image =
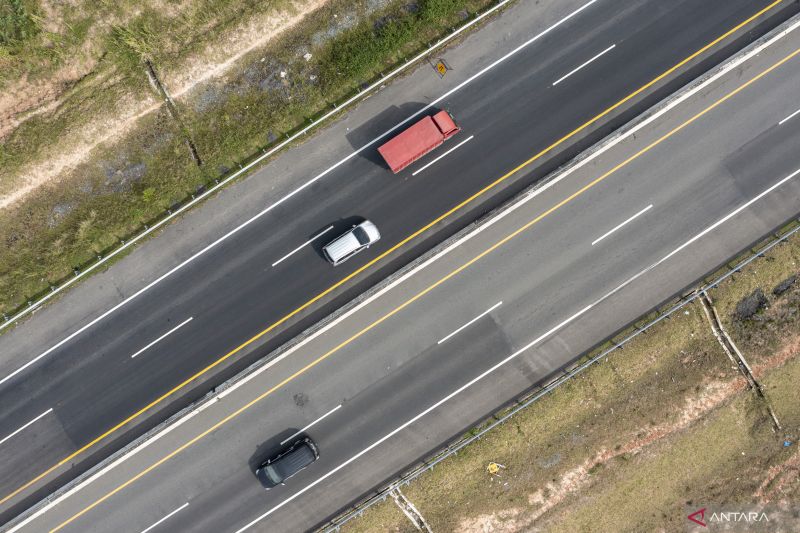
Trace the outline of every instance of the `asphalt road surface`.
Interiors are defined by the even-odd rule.
[[[739,64],[719,73],[662,113],[655,114],[579,167],[559,176],[476,229],[430,261],[396,281],[326,330],[249,378],[111,470],[47,508],[20,528],[24,531],[117,531],[298,531],[308,529],[505,402],[549,376],[606,337],[800,212],[800,95],[800,29],[794,29]],[[321,459],[279,487],[265,492],[254,477],[253,467],[300,430],[318,442]]]
[[[452,208],[635,91],[769,4],[750,0],[597,2],[538,7],[520,3],[471,38],[490,32],[503,36],[495,49],[472,50],[464,62],[455,48],[446,56],[467,83],[426,109],[435,96],[419,91],[379,93],[383,110],[344,134],[351,153],[418,110],[448,109],[464,130],[448,144],[395,177],[370,147],[344,162],[324,152],[289,170],[276,161],[250,179],[267,181],[280,171],[299,184],[329,168],[322,179],[266,212],[146,291],[121,294],[120,304],[82,312],[76,319],[44,324],[38,315],[0,339],[0,406],[0,488],[4,521],[227,377],[266,354],[343,303],[541,177],[654,102],[799,9],[795,2],[780,5],[613,111],[377,263],[271,330],[253,349],[239,352],[163,400],[159,398]],[[106,531],[125,517],[138,523],[182,491],[168,492],[170,482],[196,491],[197,511],[176,514],[176,520],[197,520],[197,527],[230,527],[287,496],[396,424],[524,344],[531,334],[545,330],[734,205],[776,179],[795,162],[773,157],[761,167],[745,156],[728,174],[707,175],[688,170],[667,176],[643,175],[612,190],[599,188],[539,225],[527,248],[510,247],[468,276],[474,281],[422,306],[410,317],[347,348],[270,399],[222,441],[240,446],[218,465],[207,441],[192,449],[192,458],[169,463],[174,472],[147,478],[159,487],[130,491],[90,520]],[[265,494],[253,489],[241,452],[253,453],[252,444],[310,420],[341,403],[342,407],[315,428],[325,450],[322,461],[285,490]],[[410,433],[407,452],[376,456],[375,465],[342,474],[343,490],[311,489],[303,511],[293,503],[276,515],[290,529],[309,527],[441,440]],[[531,362],[512,364],[476,391],[481,414],[502,402],[505,393],[531,384],[564,363],[563,348],[575,355],[591,339],[613,330],[615,312],[592,319],[606,327],[538,347]],[[335,270],[322,259],[318,249],[328,239],[364,217],[375,222],[384,236],[376,246]],[[583,246],[583,241],[645,207],[644,201],[654,204],[642,220],[670,222],[655,235],[621,241],[615,246]],[[729,254],[791,214],[783,204],[756,226],[719,246],[721,255]],[[428,419],[449,435],[477,417],[473,408]],[[439,345],[430,341],[502,300],[502,304],[467,331]],[[142,271],[134,281],[140,290],[165,273]],[[105,432],[155,401],[160,402],[107,437]],[[708,262],[689,260],[679,274],[702,273]],[[673,291],[691,278],[656,282]],[[71,310],[63,301],[47,310],[69,315]],[[754,131],[752,121],[743,122],[742,134]],[[739,136],[722,140],[743,147]],[[264,193],[262,205],[279,199]],[[275,379],[291,370],[276,367]],[[786,94],[774,107],[789,105]],[[245,221],[259,211],[238,215]],[[789,122],[782,132],[798,131]]]

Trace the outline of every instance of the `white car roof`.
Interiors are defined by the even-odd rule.
[[[354,234],[353,230],[359,227],[366,233],[370,244],[376,241],[380,238],[380,234],[376,226],[371,222],[366,220],[339,237],[324,247],[326,254],[332,262],[337,263],[364,246],[360,243],[358,239]]]
[[[328,255],[333,262],[337,262],[361,246],[358,240],[352,232],[351,230],[327,245],[325,249]]]

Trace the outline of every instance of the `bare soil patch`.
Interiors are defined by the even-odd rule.
[[[41,148],[32,161],[15,172],[17,178],[7,177],[0,186],[0,209],[12,207],[41,185],[58,179],[88,159],[98,146],[116,142],[137,126],[142,118],[158,110],[162,103],[153,92],[135,90],[119,94],[119,99],[106,109],[94,109],[91,117],[71,124],[60,138],[53,139]],[[209,80],[225,75],[245,54],[263,46],[304,19],[307,15],[325,4],[329,0],[299,0],[273,12],[262,13],[225,30],[216,40],[203,43],[200,50],[187,53],[184,60],[171,66],[165,73],[165,81],[173,97],[179,97]],[[100,65],[97,56],[103,52],[99,27],[123,23],[139,14],[138,10],[120,15],[107,15],[91,27],[93,35],[87,37],[78,55],[46,77],[32,81],[28,75],[8,86],[0,95],[0,141],[27,120],[43,114],[52,120],[58,120],[59,109],[75,84],[92,74],[116,84],[123,80],[111,73],[116,70],[113,65]],[[64,22],[59,11],[50,3],[45,22],[55,29]],[[94,82],[95,87],[82,87],[82,93],[92,89],[102,91],[105,84]],[[185,8],[176,10],[175,15],[184,13]]]
[[[515,532],[546,531],[673,531],[685,529],[685,507],[699,503],[796,504],[800,493],[800,404],[797,385],[800,380],[800,314],[793,311],[799,291],[794,284],[774,295],[772,288],[797,272],[794,260],[800,253],[800,237],[795,237],[712,292],[719,311],[727,316],[727,327],[743,334],[739,347],[756,362],[750,363],[784,428],[776,434],[764,409],[722,351],[704,319],[699,304],[694,304],[635,340],[540,401],[408,485],[404,491],[435,531]],[[387,524],[388,529],[403,530],[403,520],[381,504],[345,526],[346,531],[369,531],[361,522]],[[737,304],[760,287],[770,302],[745,325],[734,326]],[[494,460],[507,466],[496,476],[488,476],[485,466]]]
[[[244,163],[347,96],[360,85],[452,29],[454,25],[494,0],[427,0],[410,10],[402,0],[183,0],[178,2],[121,0],[115,3],[74,0],[51,3],[37,12],[15,14],[25,40],[0,44],[0,70],[0,85],[10,97],[3,105],[11,127],[0,144],[0,239],[8,251],[0,256],[0,312],[12,315],[96,259],[206,189]],[[148,79],[143,64],[148,61],[175,105],[166,106]]]

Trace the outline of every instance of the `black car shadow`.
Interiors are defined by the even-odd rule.
[[[362,216],[350,216],[348,217],[342,217],[337,220],[332,222],[321,228],[308,237],[310,239],[317,235],[321,235],[311,243],[313,250],[322,258],[327,261],[322,251],[323,247],[355,226],[367,219]],[[328,230],[329,226],[333,228]]]
[[[299,431],[299,428],[289,428],[265,441],[256,447],[255,451],[248,461],[248,465],[251,473],[255,476],[255,470],[266,460],[279,454],[282,450],[291,445],[291,442],[287,442],[283,445],[280,444]],[[300,438],[304,435],[298,435],[292,441]]]

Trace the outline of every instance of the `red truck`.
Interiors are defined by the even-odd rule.
[[[440,145],[447,139],[461,130],[447,111],[442,110],[432,116],[426,116],[378,148],[379,152],[394,173],[398,173],[403,169]]]

